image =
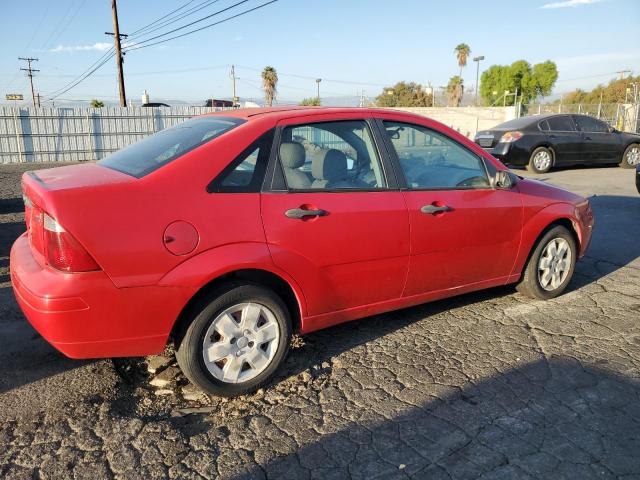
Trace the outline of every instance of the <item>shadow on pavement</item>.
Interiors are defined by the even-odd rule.
[[[23,211],[25,207],[22,198],[0,198],[0,214],[5,214],[18,213]]]
[[[337,432],[320,436],[312,431],[308,434],[315,439],[294,453],[272,459],[234,478],[308,478],[311,469],[315,478],[477,478],[484,474],[491,478],[636,478],[640,473],[640,438],[637,434],[640,424],[640,386],[637,382],[597,367],[584,365],[569,357],[552,357],[521,366],[459,389],[439,386],[449,392],[441,396],[429,395],[431,377],[425,374],[424,383],[393,395],[380,391],[376,412],[367,412],[367,416],[379,419],[369,425],[351,420]],[[325,405],[339,417],[344,400],[336,394],[336,405]],[[362,390],[351,395],[371,398],[376,392]],[[359,403],[357,398],[351,398],[351,408]],[[333,391],[325,391],[325,397],[330,399]],[[345,416],[353,417],[354,412],[345,412]]]

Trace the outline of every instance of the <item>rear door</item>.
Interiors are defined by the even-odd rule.
[[[571,115],[557,115],[546,119],[549,130],[545,132],[548,140],[555,152],[555,165],[570,164],[582,161],[582,140],[581,133],[578,131]]]
[[[406,278],[409,258],[409,230],[407,210],[383,149],[379,148],[380,140],[367,120],[332,116],[319,121],[319,116],[283,120],[279,126],[279,139],[272,159],[271,186],[262,196],[261,207],[265,231],[273,261],[300,284],[304,292],[309,316],[322,314],[400,298]]]
[[[518,191],[493,189],[483,159],[460,143],[437,130],[426,126],[384,119],[381,125],[389,140],[389,148],[395,152],[396,160],[403,177],[400,181],[406,188],[403,192],[409,213],[411,248],[410,267],[404,296],[411,296],[485,282],[501,283],[510,275],[519,247],[522,222],[522,206]]]
[[[599,162],[619,162],[622,154],[623,145],[619,136],[610,132],[609,127],[606,123],[592,117],[584,115],[574,115],[574,120],[580,131],[583,143],[583,155],[584,159],[594,163]]]

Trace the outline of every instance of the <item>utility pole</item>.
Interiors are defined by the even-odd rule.
[[[476,79],[475,92],[475,96],[474,105],[477,106],[478,104],[478,95],[479,75],[479,71],[480,61],[484,60],[486,58],[483,56],[478,56],[473,58],[473,61],[477,63]]]
[[[33,72],[38,72],[41,70],[33,69],[31,65],[33,61],[38,61],[38,58],[30,58],[32,57],[27,58],[19,57],[19,60],[26,61],[28,66],[25,68],[21,68],[20,70],[26,71],[29,78],[30,82],[32,97],[33,106],[36,107],[40,105],[36,103],[36,97],[33,84]]]
[[[235,74],[235,69],[234,65],[231,65],[229,75],[232,81],[233,94],[232,99],[232,105],[234,109],[238,104],[238,100],[236,88],[236,80],[238,79]]]
[[[321,78],[317,78],[315,81],[317,84],[317,98],[319,105],[320,103],[320,83],[322,80]]]
[[[121,37],[125,38],[129,35],[124,34],[120,34],[119,29],[116,0],[112,0],[112,13],[114,29],[114,32],[105,32],[105,34],[114,36],[116,55],[116,60],[118,68],[118,77],[119,89],[120,105],[125,108],[127,105],[123,72],[123,54],[121,50]]]
[[[625,73],[629,73],[630,75],[631,71],[629,70],[624,70],[620,71],[614,72],[620,74],[620,79],[624,79],[624,75]]]
[[[36,95],[37,101],[37,106],[40,107],[41,107],[41,96],[38,92]]]

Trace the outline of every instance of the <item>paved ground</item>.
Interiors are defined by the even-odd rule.
[[[634,191],[633,172],[616,168],[568,170],[543,175],[542,179],[593,197],[597,228],[588,257],[581,261],[568,293],[551,302],[532,301],[506,287],[370,318],[298,339],[276,384],[257,394],[229,401],[198,397],[171,365],[161,364],[154,376],[147,369],[172,360],[169,350],[164,358],[109,361],[78,362],[65,359],[46,344],[26,323],[13,300],[8,281],[7,256],[10,243],[23,229],[17,167],[0,167],[0,462],[0,478],[368,478],[640,478],[640,196]]]

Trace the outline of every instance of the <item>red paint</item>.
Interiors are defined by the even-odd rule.
[[[93,163],[37,171],[23,177],[24,192],[35,205],[30,216],[40,211],[53,217],[98,265],[98,271],[73,273],[56,270],[46,260],[37,222],[15,242],[11,252],[11,277],[18,302],[33,326],[58,349],[74,358],[144,355],[161,351],[180,312],[194,295],[212,280],[241,269],[263,270],[280,277],[292,288],[298,303],[303,334],[341,322],[518,280],[534,241],[548,225],[561,219],[573,225],[583,255],[590,240],[593,217],[586,199],[539,182],[522,179],[513,190],[471,190],[281,193],[206,193],[207,184],[253,141],[276,125],[344,119],[381,118],[423,125],[452,137],[502,171],[505,167],[473,142],[437,122],[407,113],[362,109],[282,109],[223,111],[222,115],[246,118],[247,122],[139,180]],[[293,219],[283,214],[291,208],[324,209],[327,216]],[[448,206],[451,210],[427,216],[419,211],[425,205]]]

